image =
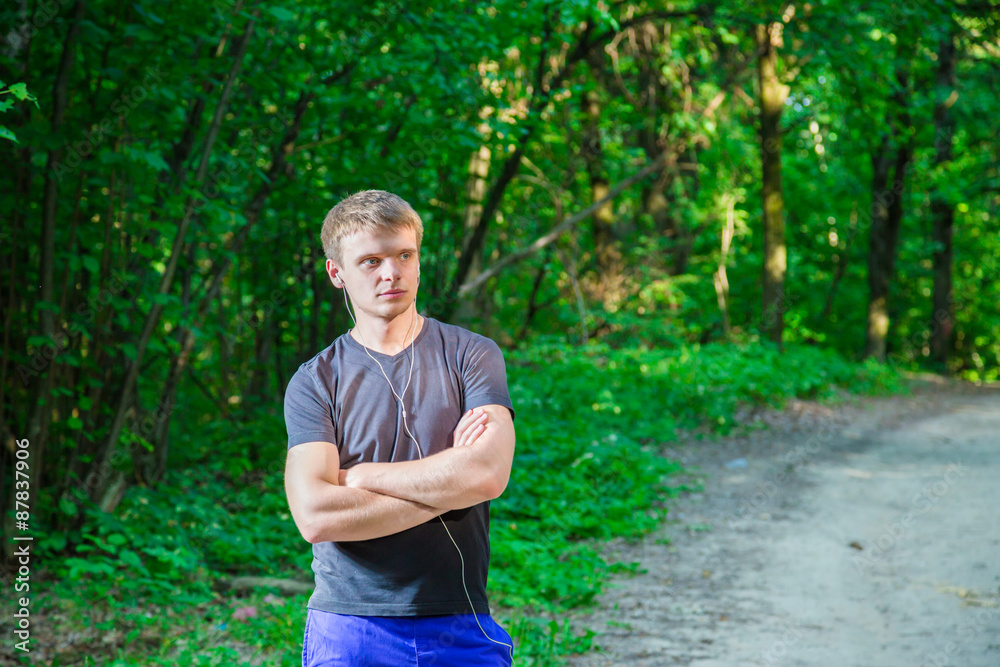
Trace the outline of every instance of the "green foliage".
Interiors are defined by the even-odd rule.
[[[208,595],[210,579],[231,572],[264,575],[308,569],[306,555],[288,547],[301,541],[288,512],[280,473],[274,473],[252,484],[222,468],[191,468],[171,473],[157,489],[133,488],[113,516],[88,506],[82,540],[70,544],[75,555],[62,561],[54,573],[73,580],[96,596],[164,605],[177,601],[175,589],[183,585],[194,595]]]
[[[554,619],[547,619],[527,617],[521,617],[511,621],[507,628],[517,648],[515,655],[516,664],[528,667],[557,667],[566,663],[564,656],[585,654],[593,649],[593,638],[597,635],[589,629],[576,634],[567,620],[560,622]]]
[[[39,108],[37,98],[28,92],[26,83],[17,83],[8,85],[0,80],[0,113],[4,113],[11,109],[14,105],[14,100],[2,97],[10,94],[16,101],[29,101]],[[18,144],[16,136],[12,131],[3,125],[0,125],[0,139],[5,139]]]

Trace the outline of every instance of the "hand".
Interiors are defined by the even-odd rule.
[[[485,430],[488,417],[487,413],[484,409],[480,408],[469,411],[462,416],[453,434],[453,446],[457,447],[472,445]]]

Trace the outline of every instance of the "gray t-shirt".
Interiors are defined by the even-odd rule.
[[[344,614],[376,616],[410,616],[469,613],[469,605],[461,579],[461,560],[440,522],[436,519],[405,531],[377,539],[349,542],[325,542],[313,545],[314,592],[309,601],[309,608]],[[286,389],[284,406],[289,448],[306,442],[323,441],[337,444],[342,469],[364,462],[393,462],[419,459],[416,445],[404,431],[400,407],[378,365],[349,333],[343,335],[297,370]],[[413,369],[408,390],[402,394],[410,373],[410,348],[392,356],[370,351],[382,366],[397,393],[403,396],[409,426],[425,457],[452,446],[452,433],[465,410],[496,403],[512,409],[501,350],[491,339],[427,317],[413,344]],[[489,613],[486,585],[489,556],[489,502],[442,515],[465,559],[466,584],[477,613]]]

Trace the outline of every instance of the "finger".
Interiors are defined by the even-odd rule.
[[[474,411],[470,410],[463,414],[456,426],[454,431],[457,440],[457,434],[463,430],[467,425],[471,419]]]
[[[463,416],[456,427],[455,432],[468,430],[486,411],[481,411],[471,410],[466,413]]]
[[[458,428],[455,433],[455,446],[457,447],[466,446],[469,442],[469,437],[472,425],[472,421],[467,421]]]
[[[471,426],[464,429],[456,435],[456,447],[468,446],[472,443],[475,430],[475,426]]]
[[[485,423],[478,426],[470,432],[469,438],[466,444],[471,445],[475,443],[484,432],[485,434],[486,427]]]
[[[487,419],[485,411],[482,415],[472,422],[466,430],[464,436],[464,444],[467,446],[473,444],[478,437],[485,431]]]
[[[461,423],[455,432],[454,439],[455,446],[466,446],[472,443],[474,438],[480,434],[476,432],[480,425],[484,427],[488,417],[486,411],[482,411],[469,420],[462,420],[466,423]]]

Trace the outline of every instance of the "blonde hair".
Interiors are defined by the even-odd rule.
[[[325,217],[321,233],[321,242],[326,257],[338,263],[342,262],[343,240],[357,231],[374,232],[393,232],[403,228],[410,228],[414,230],[418,252],[422,241],[423,227],[421,219],[410,205],[397,195],[382,190],[366,190],[347,197],[334,206]]]

